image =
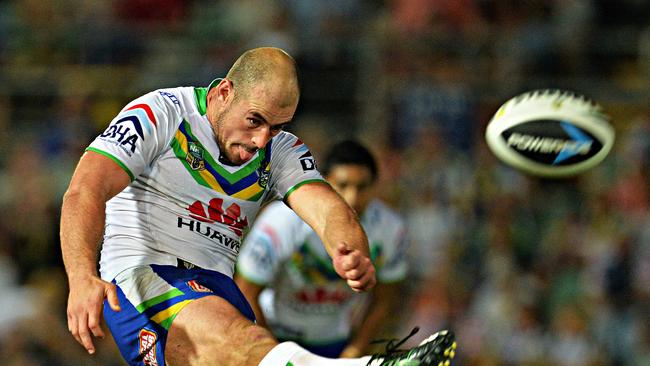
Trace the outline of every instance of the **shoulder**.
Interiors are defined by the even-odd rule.
[[[195,93],[196,88],[192,87],[177,87],[173,88],[164,88],[155,90],[148,94],[157,99],[160,103],[164,103],[169,107],[179,111],[184,114],[189,114],[194,111],[198,111],[199,98],[200,96]]]
[[[194,112],[192,111],[198,112],[198,107],[200,100],[200,96],[194,91],[198,88],[192,87],[176,87],[172,88],[162,88],[151,91],[145,94],[136,100],[143,100],[158,104],[160,106],[165,106],[172,109],[189,113]]]
[[[131,112],[136,112],[152,121],[155,125],[171,117],[175,117],[181,114],[183,109],[182,104],[182,97],[181,88],[173,88],[171,89],[160,89],[149,92],[129,102],[122,110],[120,114]]]
[[[289,132],[282,131],[272,139],[267,150],[268,154],[270,150],[271,160],[278,162],[282,161],[286,162],[291,161],[295,162],[295,166],[299,168],[301,167],[303,171],[315,170],[316,168],[314,157],[306,144],[297,136]]]
[[[304,143],[295,135],[286,131],[282,131],[272,138],[271,143],[273,150],[277,152],[282,151],[286,151],[285,152],[293,150],[299,147],[304,146]]]
[[[391,227],[399,229],[402,229],[405,225],[403,217],[395,210],[379,199],[374,199],[369,202],[364,215],[370,225],[378,225],[384,227]]]

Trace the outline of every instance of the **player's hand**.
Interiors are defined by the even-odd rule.
[[[374,266],[369,258],[356,249],[349,249],[345,243],[340,243],[334,252],[333,261],[334,268],[338,275],[345,279],[348,285],[353,291],[358,292],[366,291],[372,289],[376,283],[375,272]]]
[[[102,280],[96,276],[88,276],[80,278],[70,279],[70,290],[67,309],[68,327],[74,338],[91,354],[95,353],[95,347],[93,343],[91,335],[95,337],[102,338],[105,336],[100,324],[104,299],[107,299],[110,306],[114,311],[121,311],[118,299],[115,285]]]

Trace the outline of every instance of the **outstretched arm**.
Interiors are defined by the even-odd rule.
[[[328,185],[324,183],[316,182],[303,185],[291,193],[286,200],[289,205],[305,222],[309,224],[320,237],[332,259],[335,270],[347,283],[353,290],[359,292],[371,289],[376,284],[375,269],[370,260],[368,242],[365,232],[359,223],[358,218],[354,212],[340,196]]]
[[[102,338],[104,334],[100,326],[103,300],[107,298],[112,310],[120,311],[115,285],[101,280],[97,274],[97,255],[104,228],[106,201],[124,189],[130,182],[128,174],[108,157],[92,152],[86,152],[82,157],[72,178],[70,185],[63,198],[60,232],[62,256],[69,282],[69,293],[67,314],[69,330],[77,341],[91,354],[96,352],[91,335]]]

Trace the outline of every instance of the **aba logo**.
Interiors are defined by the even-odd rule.
[[[157,335],[155,331],[143,328],[139,333],[138,340],[139,338],[139,354],[145,366],[157,366],[158,364],[156,352],[156,347]]]
[[[193,142],[188,142],[188,153],[186,157],[186,160],[192,170],[205,170],[204,152],[203,148],[199,145]]]
[[[136,151],[136,145],[140,139],[144,141],[144,128],[151,134],[153,130],[152,126],[156,126],[156,120],[152,110],[147,104],[138,104],[128,108],[117,117],[121,117],[109,126],[100,136],[100,137],[111,141],[125,150],[129,155]]]

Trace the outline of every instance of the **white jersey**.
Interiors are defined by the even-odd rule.
[[[280,201],[269,205],[262,213],[246,238],[237,263],[237,272],[251,282],[268,287],[260,296],[260,304],[271,331],[279,338],[299,341],[304,344],[318,345],[345,340],[350,336],[353,313],[366,299],[365,295],[354,293],[335,272],[330,258],[317,234],[289,208]],[[407,266],[405,254],[405,228],[401,218],[380,201],[372,200],[361,217],[361,223],[368,236],[371,258],[376,268],[377,281],[381,283],[389,283],[402,280],[406,275]]]
[[[129,186],[107,203],[105,231],[100,263],[101,278],[111,281],[120,271],[133,266],[147,264],[176,265],[179,258],[203,268],[217,271],[232,277],[242,238],[255,218],[263,202],[286,197],[292,190],[305,183],[323,180],[307,147],[296,136],[283,131],[273,138],[265,148],[258,150],[252,159],[240,166],[230,166],[219,162],[220,151],[210,124],[205,114],[207,88],[179,87],[151,92],[129,103],[112,121],[106,130],[92,142],[87,149],[109,157],[122,167],[129,175],[132,181]]]

